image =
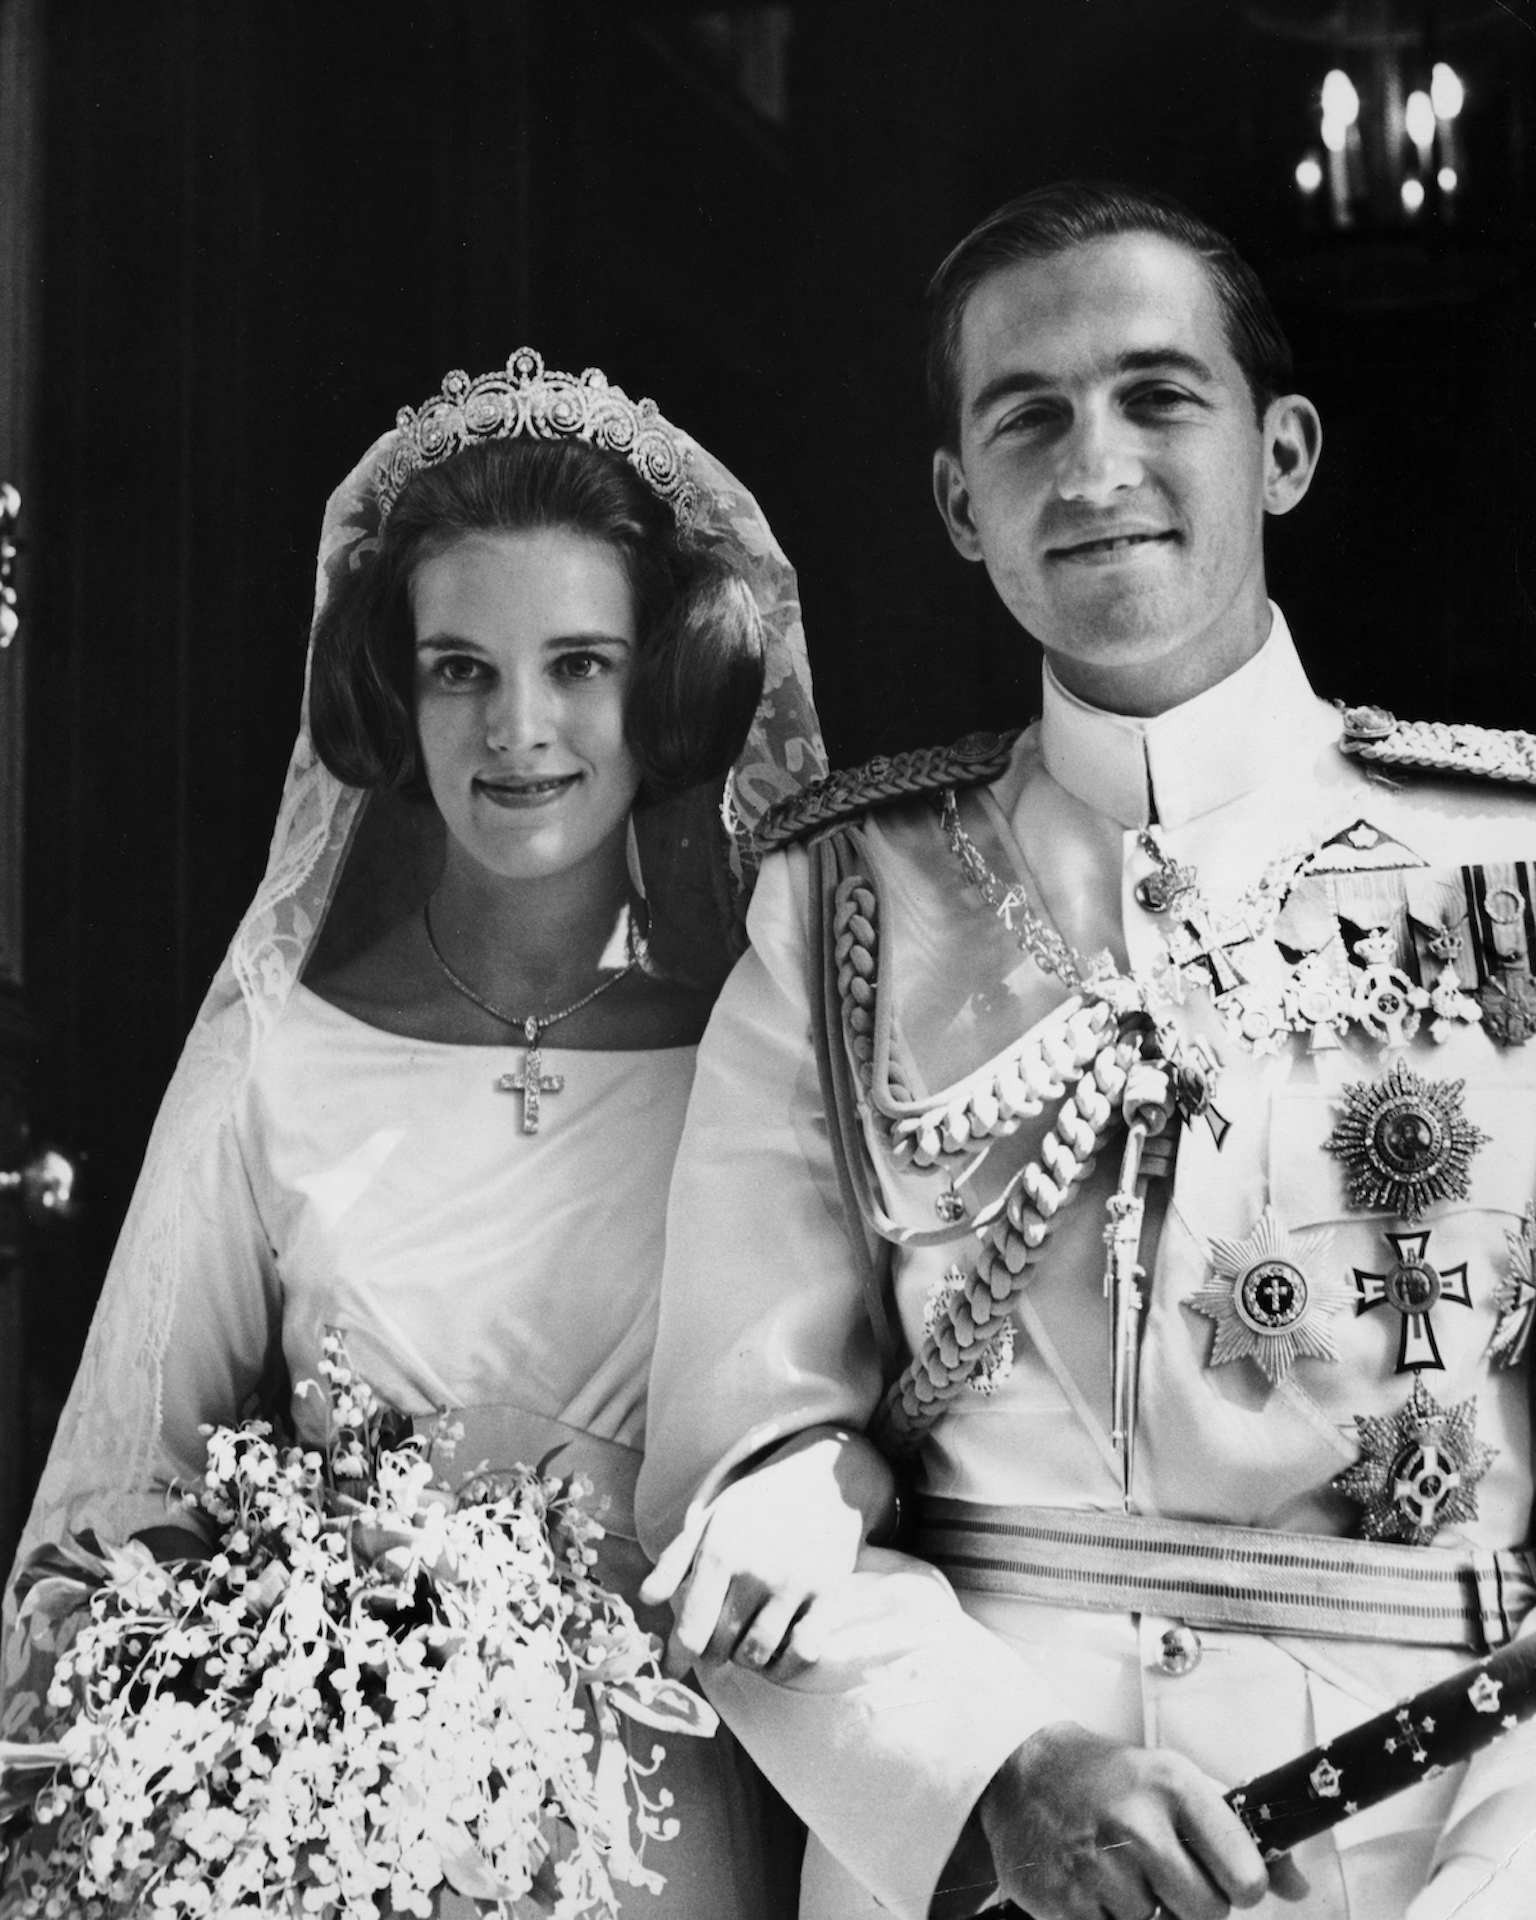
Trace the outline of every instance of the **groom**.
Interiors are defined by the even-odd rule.
[[[1263,288],[1225,239],[1159,196],[1066,183],[1003,207],[954,249],[931,286],[936,501],[952,541],[1045,649],[1043,719],[1017,739],[873,764],[781,815],[751,914],[752,940],[706,1035],[675,1181],[640,1513],[653,1552],[745,1467],[808,1427],[871,1425],[909,1462],[909,1553],[866,1547],[855,1575],[816,1603],[817,1661],[708,1666],[710,1694],[814,1833],[802,1911],[817,1915],[971,1913],[1006,1898],[1040,1920],[1216,1920],[1232,1906],[1358,1920],[1488,1920],[1520,1912],[1505,1861],[1536,1829],[1536,1750],[1523,1733],[1330,1831],[1269,1872],[1221,1793],[1442,1677],[1516,1631],[1531,1602],[1528,1335],[1536,1293],[1536,982],[1536,809],[1518,787],[1439,779],[1436,766],[1526,779],[1511,741],[1402,727],[1379,708],[1339,714],[1314,697],[1264,578],[1263,521],[1303,500],[1321,437]],[[751,1644],[751,1595],[734,1594],[717,1648]],[[1420,769],[1382,784],[1372,758]],[[1156,1138],[1122,1154],[1132,1119]]]

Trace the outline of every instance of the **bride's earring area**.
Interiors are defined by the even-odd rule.
[[[641,862],[639,844],[632,813],[626,822],[626,860],[629,879],[632,890],[642,903],[647,897]]]
[[[651,956],[649,945],[651,918],[634,819],[631,813],[626,824],[626,861],[629,883],[636,904],[631,907],[629,918],[629,955],[642,973],[653,978],[660,977],[661,970]]]

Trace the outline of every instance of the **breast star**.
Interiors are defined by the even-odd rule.
[[[1266,1205],[1255,1227],[1242,1240],[1212,1240],[1209,1253],[1216,1277],[1188,1299],[1188,1306],[1216,1323],[1216,1335],[1207,1364],[1212,1367],[1251,1357],[1273,1385],[1282,1381],[1299,1357],[1334,1360],[1338,1351],[1328,1323],[1351,1298],[1346,1286],[1321,1270],[1332,1237],[1325,1231],[1292,1232],[1281,1223],[1271,1206]]]
[[[1413,1391],[1406,1405],[1390,1416],[1355,1416],[1362,1452],[1361,1460],[1331,1481],[1333,1487],[1363,1507],[1360,1529],[1363,1538],[1429,1545],[1443,1526],[1477,1518],[1476,1488],[1496,1456],[1496,1450],[1475,1438],[1476,1402],[1474,1397],[1452,1407],[1442,1407],[1424,1385],[1422,1375],[1415,1375]]]
[[[1343,1088],[1344,1111],[1325,1146],[1343,1160],[1350,1204],[1358,1209],[1390,1212],[1414,1223],[1430,1204],[1469,1197],[1471,1159],[1490,1138],[1464,1117],[1464,1080],[1433,1080],[1417,1075],[1400,1058],[1382,1080],[1355,1082]]]

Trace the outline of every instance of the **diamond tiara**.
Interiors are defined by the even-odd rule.
[[[440,391],[418,409],[402,408],[396,419],[397,438],[382,467],[377,492],[381,526],[406,482],[416,471],[437,465],[472,444],[524,435],[544,439],[577,438],[624,457],[657,496],[667,503],[682,531],[691,525],[698,503],[698,489],[689,472],[689,451],[661,417],[653,399],[632,401],[597,368],[588,368],[578,377],[546,367],[539,352],[524,346],[510,355],[505,369],[471,378],[460,369],[447,374]]]

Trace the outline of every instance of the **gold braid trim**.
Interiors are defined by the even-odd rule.
[[[834,956],[845,1037],[863,1091],[879,1131],[899,1165],[912,1157],[912,1141],[894,1137],[891,1118],[875,1097],[873,1082],[878,971],[878,896],[865,876],[854,874],[839,883],[834,898]],[[911,1101],[913,1096],[898,1061],[894,1024],[887,1080],[889,1095],[896,1100]]]
[[[1385,708],[1368,706],[1343,709],[1341,749],[1347,755],[1386,766],[1517,784],[1536,785],[1536,736],[1524,731],[1492,729],[1466,724],[1399,721]]]
[[[895,1164],[927,1171],[975,1153],[987,1137],[1006,1137],[1062,1093],[1063,1056],[1054,1028],[1070,1019],[1084,1003],[1077,996],[1056,1009],[1043,1029],[1036,1029],[949,1091],[944,1100],[919,1100],[913,1093],[901,1060],[900,1040],[893,1017],[885,1087],[875,1087],[874,1061],[879,958],[879,902],[872,883],[859,873],[840,881],[834,896],[834,960],[846,1042],[873,1120]]]
[[[995,779],[1008,767],[1018,730],[1001,735],[976,732],[951,745],[876,757],[858,768],[835,771],[771,807],[755,829],[752,844],[759,855],[782,848],[803,837],[877,807],[954,786],[976,785]]]
[[[930,1426],[983,1369],[1012,1321],[1012,1309],[1063,1206],[1074,1196],[1118,1114],[1130,1068],[1142,1054],[1145,1036],[1135,1025],[1123,1026],[1108,1003],[1072,996],[1003,1055],[937,1101],[917,1101],[899,1061],[898,1037],[893,1020],[884,1087],[875,1084],[880,918],[879,894],[866,874],[847,873],[833,891],[832,954],[844,1041],[872,1124],[895,1164],[929,1169],[949,1157],[974,1154],[983,1138],[1010,1133],[1053,1098],[1062,1102],[1037,1154],[974,1223],[982,1248],[968,1276],[940,1308],[919,1352],[888,1391],[871,1427],[880,1446],[897,1457],[914,1452]]]
[[[983,1248],[963,1286],[956,1290],[915,1358],[889,1389],[872,1425],[878,1444],[898,1457],[914,1452],[930,1426],[976,1374],[1027,1282],[1059,1212],[1074,1194],[1117,1116],[1129,1069],[1141,1053],[1141,1035],[1121,1031],[1106,1005],[1077,1006],[1061,1029],[1042,1040],[1068,1089],[1037,1159],[1029,1163],[976,1224]]]

